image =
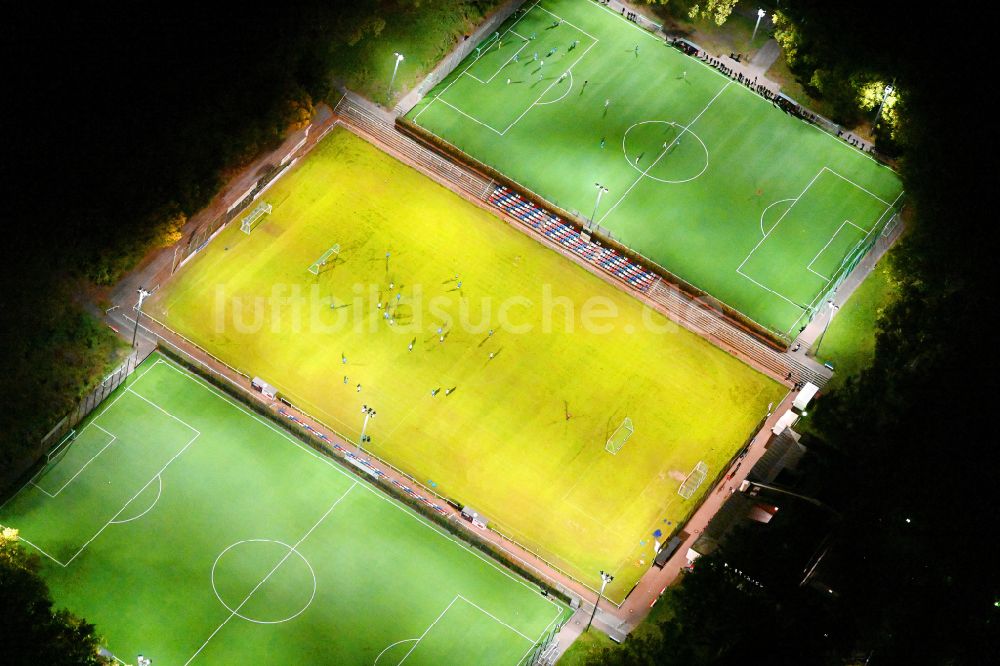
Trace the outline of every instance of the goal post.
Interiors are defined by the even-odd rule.
[[[272,211],[272,205],[266,202],[261,202],[241,222],[241,231],[249,235],[254,227],[258,225],[261,220]]]
[[[309,272],[318,276],[321,270],[331,259],[331,257],[335,259],[340,253],[340,244],[335,244],[321,255],[308,269]]]
[[[703,461],[699,461],[689,475],[685,479],[678,489],[678,494],[685,499],[690,499],[696,492],[707,476],[708,472],[708,467]]]
[[[622,423],[615,431],[607,441],[605,449],[612,454],[617,454],[623,447],[625,443],[634,432],[634,427],[630,418],[626,417]]]

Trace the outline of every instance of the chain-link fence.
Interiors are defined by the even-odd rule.
[[[59,442],[92,412],[127,379],[149,354],[151,350],[140,351],[134,349],[121,365],[105,378],[46,434],[39,443],[38,451],[39,455],[43,454]]]

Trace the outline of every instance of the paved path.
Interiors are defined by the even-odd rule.
[[[762,45],[752,57],[750,63],[750,70],[756,72],[758,76],[762,77],[778,58],[781,54],[781,48],[774,39],[770,39]]]

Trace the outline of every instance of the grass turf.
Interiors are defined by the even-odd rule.
[[[22,537],[45,554],[43,572],[55,600],[93,621],[113,652],[129,662],[138,652],[166,664],[273,663],[375,663],[451,663],[465,662],[473,654],[475,663],[517,664],[546,630],[570,611],[363,482],[172,363],[153,354],[85,425],[68,451],[0,509],[0,523],[20,528]]]
[[[844,259],[865,236],[879,231],[902,188],[896,175],[842,142],[781,111],[751,90],[676,50],[600,4],[570,0],[542,0],[487,40],[408,114],[408,118],[566,210],[592,217],[596,201],[595,180],[608,189],[594,218],[617,239],[773,331],[793,338],[835,279]]]
[[[293,403],[357,442],[365,403],[375,408],[365,447],[442,494],[472,505],[493,521],[492,525],[579,579],[590,583],[601,568],[617,572],[609,595],[619,602],[650,564],[654,529],[669,533],[693,505],[676,494],[680,481],[703,459],[713,476],[741,445],[770,402],[778,400],[785,389],[555,253],[344,130],[337,129],[266,193],[274,211],[247,237],[234,222],[149,301],[146,311],[234,366],[273,384]],[[617,456],[605,451],[606,440],[627,416],[636,429]],[[315,277],[307,268],[336,243],[341,253]],[[383,319],[387,307],[393,308],[395,325]]]
[[[893,302],[897,294],[897,287],[893,278],[891,262],[884,257],[836,314],[818,345],[814,345],[813,352],[820,359],[831,363],[836,369],[833,379],[825,389],[829,391],[841,385],[848,379],[857,375],[872,362],[875,354],[875,342],[879,320],[884,309]]]

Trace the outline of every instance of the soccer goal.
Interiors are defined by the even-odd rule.
[[[340,252],[340,244],[336,244],[322,254],[320,258],[309,267],[308,271],[315,275],[319,275],[322,267],[326,266],[329,261],[336,259]]]
[[[76,438],[77,432],[75,429],[71,429],[60,441],[47,452],[46,457],[46,463],[51,464],[59,459],[69,448],[72,443]]]
[[[249,235],[254,227],[267,215],[271,213],[272,209],[272,205],[266,202],[260,202],[251,213],[242,220],[241,225],[241,231]]]
[[[696,465],[693,470],[685,479],[677,491],[684,499],[690,499],[698,489],[707,476],[708,468],[704,462],[700,461]]]
[[[615,455],[622,449],[625,443],[634,432],[634,428],[631,419],[626,417],[622,423],[607,441],[605,450]]]

